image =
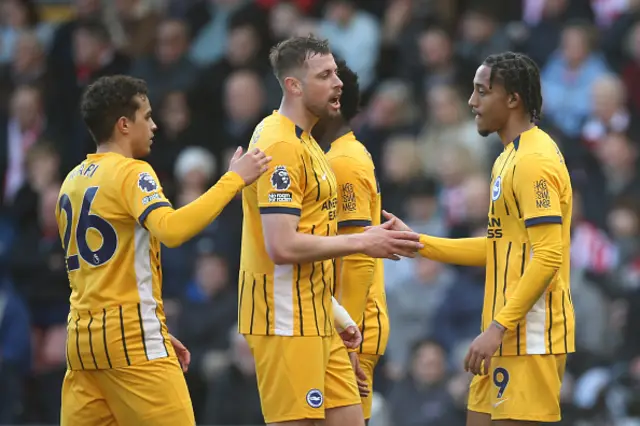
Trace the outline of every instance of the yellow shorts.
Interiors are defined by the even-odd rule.
[[[129,426],[141,425],[156,426],[195,425],[195,420],[191,400],[184,376],[177,359],[173,357],[169,357],[150,361],[137,365],[114,369],[96,370],[67,370],[62,389],[61,426],[107,426],[116,425]]]
[[[338,335],[331,337],[319,337],[315,336],[301,337],[244,335],[255,359],[257,379],[263,415],[266,423],[273,423],[307,419],[325,419],[325,409],[342,406],[346,400],[349,404],[360,403],[355,376],[351,367],[347,352]],[[350,374],[352,385],[351,391],[356,397],[347,398],[349,379],[345,379]]]
[[[331,350],[329,361],[326,372],[325,386],[326,402],[326,409],[342,407],[361,404],[361,400],[354,371],[349,358],[348,352],[338,333],[335,333],[332,339]]]
[[[366,397],[361,398],[364,416],[365,420],[370,419],[371,417],[372,404],[373,392],[373,378],[374,370],[380,358],[380,355],[363,354],[359,353],[358,355],[360,366],[364,372],[366,376],[366,380],[368,388],[370,392]]]
[[[485,376],[474,376],[470,386],[468,405],[468,410],[477,412],[490,414],[493,420],[511,420],[541,422],[557,422],[561,420],[560,403],[560,391],[566,364],[566,354],[559,355],[536,355],[493,357],[491,363],[489,374]]]

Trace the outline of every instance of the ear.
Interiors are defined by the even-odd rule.
[[[521,101],[520,95],[515,92],[508,95],[508,108],[513,109],[517,108]]]
[[[116,127],[120,133],[124,134],[128,134],[130,129],[130,123],[128,119],[123,116],[118,119],[116,123]]]
[[[284,81],[284,85],[285,91],[294,95],[295,96],[300,96],[302,93],[302,88],[301,81],[294,77],[289,76],[291,77],[285,77]]]

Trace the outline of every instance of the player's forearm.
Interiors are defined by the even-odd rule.
[[[149,231],[168,247],[177,247],[195,236],[213,221],[244,186],[244,182],[240,176],[233,172],[228,172],[210,189],[194,201],[179,209],[162,208],[152,212],[145,221],[145,225]]]
[[[486,238],[484,237],[454,239],[433,237],[425,235],[421,235],[420,242],[425,246],[418,252],[425,257],[440,262],[465,266],[486,266]]]
[[[528,230],[534,254],[519,282],[515,290],[494,320],[507,329],[514,329],[519,322],[525,317],[552,282],[563,261],[562,226],[558,224],[551,224],[534,227]]]
[[[305,263],[332,259],[345,256],[362,251],[361,245],[361,241],[357,235],[320,236],[307,234],[299,232],[296,232],[289,236],[283,237],[275,244],[268,245],[269,254],[274,263],[280,265],[286,264]]]

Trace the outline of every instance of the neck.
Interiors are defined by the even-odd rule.
[[[319,118],[310,113],[304,106],[300,107],[285,97],[283,97],[278,113],[288,118],[295,123],[295,124],[309,134]]]
[[[351,129],[347,123],[344,123],[340,121],[330,124],[318,141],[321,147],[325,148],[330,146],[333,142],[351,131]]]
[[[535,124],[531,122],[528,115],[524,115],[516,119],[512,119],[508,121],[507,125],[502,129],[497,132],[502,142],[505,147],[511,143],[516,138],[522,133],[535,127]]]
[[[117,153],[129,158],[133,158],[133,154],[130,149],[124,147],[116,141],[111,140],[101,144],[97,148],[96,153]]]

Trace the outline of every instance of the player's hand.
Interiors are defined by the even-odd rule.
[[[367,379],[366,375],[360,366],[359,359],[356,352],[349,352],[349,357],[355,374],[358,387],[359,391],[361,397],[366,397],[369,395],[370,391],[367,384]]]
[[[189,350],[176,338],[170,334],[170,340],[173,347],[175,351],[182,368],[183,372],[187,373],[191,358]]]
[[[465,371],[473,373],[475,375],[487,375],[490,369],[491,359],[499,347],[502,342],[505,330],[493,322],[489,327],[472,342],[464,361],[464,365]]]
[[[238,174],[244,181],[245,185],[249,185],[255,181],[259,177],[268,170],[268,165],[272,158],[257,148],[255,148],[243,155],[243,148],[239,146],[230,161],[229,171],[232,171]]]
[[[359,238],[362,238],[363,246],[361,252],[371,257],[378,258],[387,258],[393,260],[400,260],[400,257],[408,257],[412,258],[416,256],[417,251],[424,247],[419,241],[420,235],[414,232],[402,231],[388,230],[380,226],[367,228],[364,233],[358,234]]]
[[[388,220],[380,226],[388,230],[401,231],[412,232],[414,231],[401,220],[396,216],[391,213],[387,212],[386,210],[382,210],[382,215]]]
[[[345,329],[339,333],[346,347],[350,349],[355,349],[361,344],[362,340],[362,336],[360,331],[357,326],[350,325]]]

